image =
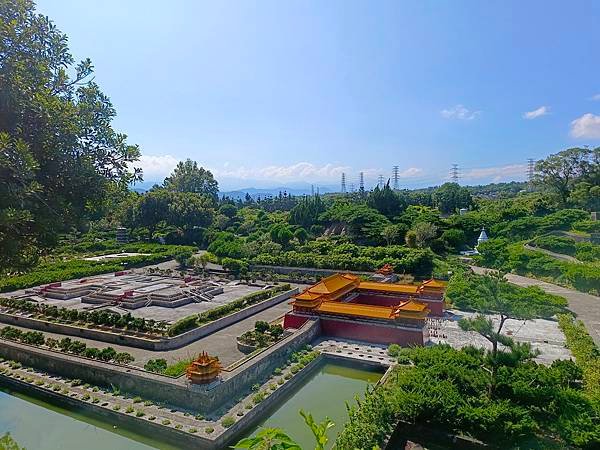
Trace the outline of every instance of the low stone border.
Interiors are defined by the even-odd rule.
[[[59,334],[90,339],[108,343],[156,351],[170,350],[182,347],[213,333],[230,325],[260,312],[286,300],[299,291],[295,288],[279,294],[202,326],[173,337],[162,337],[154,339],[138,337],[115,332],[96,329],[79,327],[68,324],[63,324],[4,312],[0,312],[0,322],[16,326]]]

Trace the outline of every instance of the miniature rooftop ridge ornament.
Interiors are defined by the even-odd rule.
[[[382,267],[378,269],[376,273],[378,273],[382,275],[390,275],[394,273],[394,267],[391,265],[387,263],[382,266]]]
[[[217,357],[210,356],[206,352],[202,352],[197,359],[193,361],[186,369],[186,376],[192,384],[208,384],[216,379],[222,369],[221,363]]]

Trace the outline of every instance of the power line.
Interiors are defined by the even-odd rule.
[[[535,174],[535,160],[531,158],[530,157],[527,161],[527,177],[530,191],[532,189],[534,176]]]
[[[450,171],[451,179],[453,183],[457,183],[458,185],[459,177],[459,168],[458,164],[452,164],[452,167]]]
[[[395,190],[399,190],[399,166],[395,165],[397,166],[393,166],[393,189]]]

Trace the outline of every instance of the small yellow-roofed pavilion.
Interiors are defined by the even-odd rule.
[[[206,384],[211,382],[216,379],[222,369],[221,363],[217,357],[210,356],[206,352],[202,352],[197,359],[193,361],[186,369],[186,377],[194,384]]]

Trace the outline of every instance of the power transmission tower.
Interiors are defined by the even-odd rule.
[[[384,185],[384,179],[383,175],[379,175],[378,178],[378,185],[380,189],[383,189]]]
[[[314,184],[311,184],[311,196],[314,196],[315,194],[315,188]]]
[[[359,190],[360,192],[364,192],[364,173],[362,172],[360,172],[359,181]]]
[[[395,190],[399,190],[399,166],[395,165],[397,166],[393,166],[393,189]]]
[[[342,173],[341,178],[341,191],[342,193],[346,193],[346,174],[344,173]]]
[[[355,192],[355,187],[354,183],[350,183],[350,192],[353,192],[351,193]]]
[[[451,176],[451,179],[453,183],[457,183],[458,185],[459,177],[459,168],[458,164],[453,164],[450,172]]]
[[[533,189],[533,181],[535,173],[535,160],[531,158],[530,157],[527,161],[527,170],[528,188],[531,192]]]

